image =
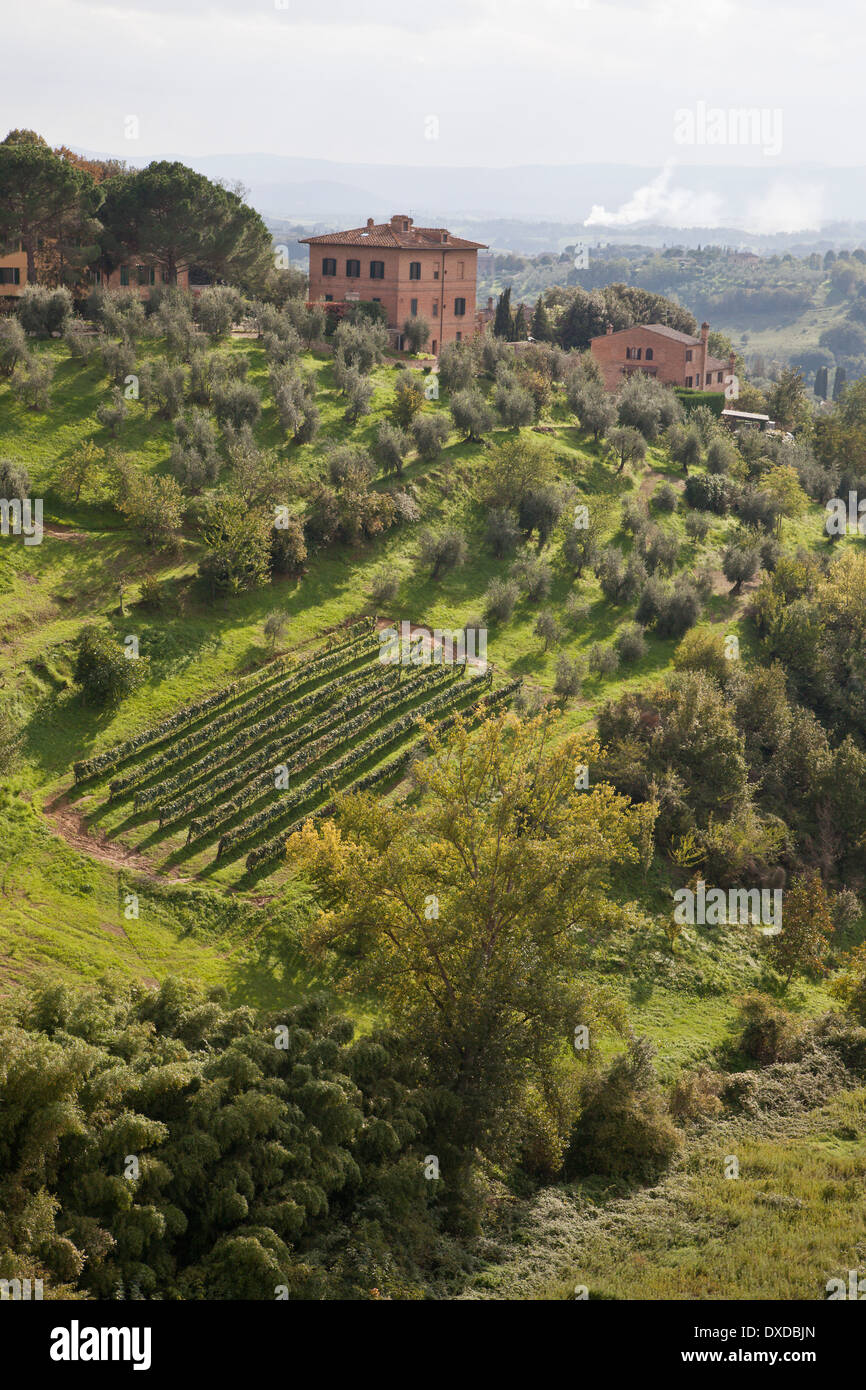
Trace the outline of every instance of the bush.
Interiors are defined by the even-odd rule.
[[[28,360],[29,352],[26,334],[20,321],[14,317],[0,318],[0,377],[10,378],[18,362]]]
[[[241,382],[232,382],[219,386],[213,393],[214,412],[221,425],[229,424],[238,431],[244,425],[255,426],[261,413],[261,399],[257,390],[251,383]]]
[[[590,671],[604,678],[610,676],[617,670],[619,663],[619,657],[614,647],[600,643],[595,643],[589,648],[588,661]]]
[[[495,557],[501,559],[514,551],[520,539],[520,529],[516,515],[509,508],[490,508],[487,514],[485,533],[486,541]]]
[[[558,641],[560,633],[559,626],[555,617],[551,610],[545,609],[540,612],[533,629],[534,634],[543,640],[545,652],[553,644]]]
[[[243,311],[243,300],[238,291],[230,286],[205,286],[198,295],[195,308],[199,325],[203,331],[213,338],[218,338],[225,335],[240,317]]]
[[[680,1074],[672,1087],[669,1108],[674,1119],[681,1124],[686,1122],[719,1116],[723,1108],[721,1097],[726,1078],[705,1066],[699,1066],[696,1070]]]
[[[373,450],[376,460],[386,473],[394,472],[401,477],[403,470],[403,462],[409,448],[409,436],[395,424],[382,420],[378,426]]]
[[[440,414],[418,414],[412,424],[412,432],[416,448],[421,459],[427,462],[435,461],[441,453],[450,432],[447,420]]]
[[[444,345],[439,355],[438,374],[442,388],[451,393],[465,390],[471,386],[475,376],[476,364],[474,350],[470,344],[453,342]]]
[[[670,514],[676,511],[678,504],[678,497],[676,489],[670,483],[663,483],[658,487],[653,496],[653,503],[660,511]]]
[[[374,575],[371,582],[371,595],[376,605],[389,605],[395,601],[399,588],[399,580],[388,568],[381,568]]]
[[[704,511],[697,510],[688,512],[685,518],[685,530],[690,539],[696,543],[702,543],[706,538],[710,525],[710,516]]]
[[[47,411],[51,397],[51,386],[54,374],[54,364],[45,357],[30,357],[24,360],[19,361],[11,377],[10,386],[15,397],[23,402],[32,410]]]
[[[581,692],[584,672],[580,663],[563,652],[557,659],[554,686],[555,693],[562,698],[577,698]]]
[[[96,410],[96,418],[101,425],[109,430],[112,435],[117,435],[128,414],[128,408],[123,393],[116,385],[112,390],[110,400],[101,404]]]
[[[447,528],[439,532],[431,531],[425,532],[421,539],[420,558],[422,564],[431,568],[431,579],[437,580],[443,572],[461,566],[465,562],[467,550],[466,543],[462,533],[455,528]]]
[[[680,1137],[666,1109],[652,1066],[653,1049],[648,1040],[643,1037],[632,1042],[628,1053],[617,1056],[605,1071],[592,1073],[584,1083],[580,1116],[572,1131],[564,1162],[565,1178],[595,1175],[631,1182],[654,1182],[670,1164],[680,1148]]]
[[[467,389],[454,394],[451,404],[451,412],[456,430],[467,438],[474,441],[479,441],[485,432],[492,428],[494,422],[493,415],[480,391],[473,389]]]
[[[548,595],[553,577],[551,567],[544,561],[529,555],[520,555],[511,568],[511,576],[517,583],[520,589],[532,603],[537,603]]]
[[[86,702],[98,706],[115,703],[138,687],[145,679],[146,661],[141,658],[135,660],[128,658],[112,636],[93,625],[88,625],[83,630],[78,640],[73,674]]]
[[[578,626],[587,620],[590,606],[588,602],[576,594],[569,594],[564,607],[564,614],[567,622],[573,626]]]
[[[690,474],[686,481],[685,496],[688,506],[699,510],[713,512],[719,515],[725,515],[731,510],[732,494],[729,480],[724,475],[700,474]]]
[[[701,628],[688,631],[679,644],[674,654],[674,664],[677,669],[706,671],[723,685],[731,671],[731,663],[726,656],[725,650],[726,642],[724,633],[714,628]]]
[[[281,574],[296,575],[300,572],[307,557],[307,550],[303,526],[299,517],[289,514],[284,525],[274,526],[271,530],[269,567],[272,574]]]
[[[740,1052],[750,1059],[765,1065],[795,1060],[800,1054],[802,1029],[798,1021],[766,995],[754,992],[745,996],[740,1004],[736,1044]]]
[[[615,641],[616,650],[622,662],[630,664],[639,660],[646,654],[647,646],[643,628],[638,624],[622,629]]]
[[[656,621],[656,630],[661,637],[681,637],[697,621],[701,611],[700,597],[693,583],[684,576],[676,581],[672,590],[666,595]]]
[[[16,313],[25,332],[37,337],[46,337],[56,333],[62,333],[73,312],[73,301],[70,291],[64,287],[52,289],[36,285],[28,285],[16,303]]]
[[[13,460],[0,458],[0,497],[9,500],[16,498],[23,500],[31,495],[31,481],[28,473],[24,465]]]
[[[162,609],[164,602],[164,586],[156,575],[148,574],[142,580],[139,587],[139,603],[144,607],[158,611]]]
[[[431,330],[429,321],[421,315],[405,319],[401,332],[408,342],[409,351],[413,353],[419,353],[426,345],[429,339]]]
[[[519,587],[514,580],[493,579],[488,586],[485,597],[485,615],[488,621],[499,622],[506,622],[511,618],[519,596]]]

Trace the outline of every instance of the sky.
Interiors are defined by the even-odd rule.
[[[821,5],[779,0],[476,0],[166,0],[0,0],[7,9],[0,128],[33,127],[52,144],[133,160],[260,154],[309,157],[352,164],[508,168],[526,165],[629,165],[647,169],[621,198],[588,206],[583,226],[631,226],[649,220],[675,226],[742,225],[759,232],[816,227],[834,216],[839,199],[822,184],[821,169],[857,167],[866,216],[866,156],[862,151],[866,90],[861,74],[866,24],[865,0],[827,0]],[[758,193],[734,206],[687,172],[697,165],[750,166],[762,171]]]
[[[862,71],[866,13],[862,0],[826,0],[823,5],[741,0],[434,0],[101,0],[2,0],[7,8],[0,113],[6,126],[34,127],[50,141],[127,157],[262,152],[371,163],[505,166],[597,162],[638,163],[660,172],[668,162],[860,164],[866,103]],[[740,107],[760,111],[772,140],[744,139],[718,117]]]

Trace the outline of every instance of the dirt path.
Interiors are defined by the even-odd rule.
[[[64,795],[44,809],[45,818],[52,830],[70,846],[101,862],[116,868],[130,869],[154,881],[189,882],[189,878],[174,874],[158,872],[153,862],[137,852],[110,839],[103,833],[94,833],[88,828],[85,816],[73,807]]]

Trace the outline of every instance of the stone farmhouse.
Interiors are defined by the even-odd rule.
[[[381,303],[396,347],[403,347],[402,326],[409,317],[423,316],[431,326],[428,350],[437,355],[443,344],[472,338],[477,331],[476,312],[477,255],[485,244],[454,236],[447,229],[416,227],[412,218],[400,213],[381,225],[368,218],[366,226],[302,239],[309,247],[309,302],[345,304],[361,301]]]
[[[600,367],[605,388],[613,392],[631,373],[640,372],[655,377],[664,384],[682,388],[723,393],[727,399],[735,399],[737,392],[734,353],[726,362],[711,355],[708,350],[709,323],[703,322],[699,338],[659,324],[636,325],[615,332],[609,325],[606,334],[591,339],[590,350]]]

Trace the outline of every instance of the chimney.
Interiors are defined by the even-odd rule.
[[[368,217],[366,225],[368,229],[372,228],[375,224],[374,225],[374,220],[372,217]]]
[[[493,310],[493,295],[488,296],[487,303],[487,308],[489,312]]]

